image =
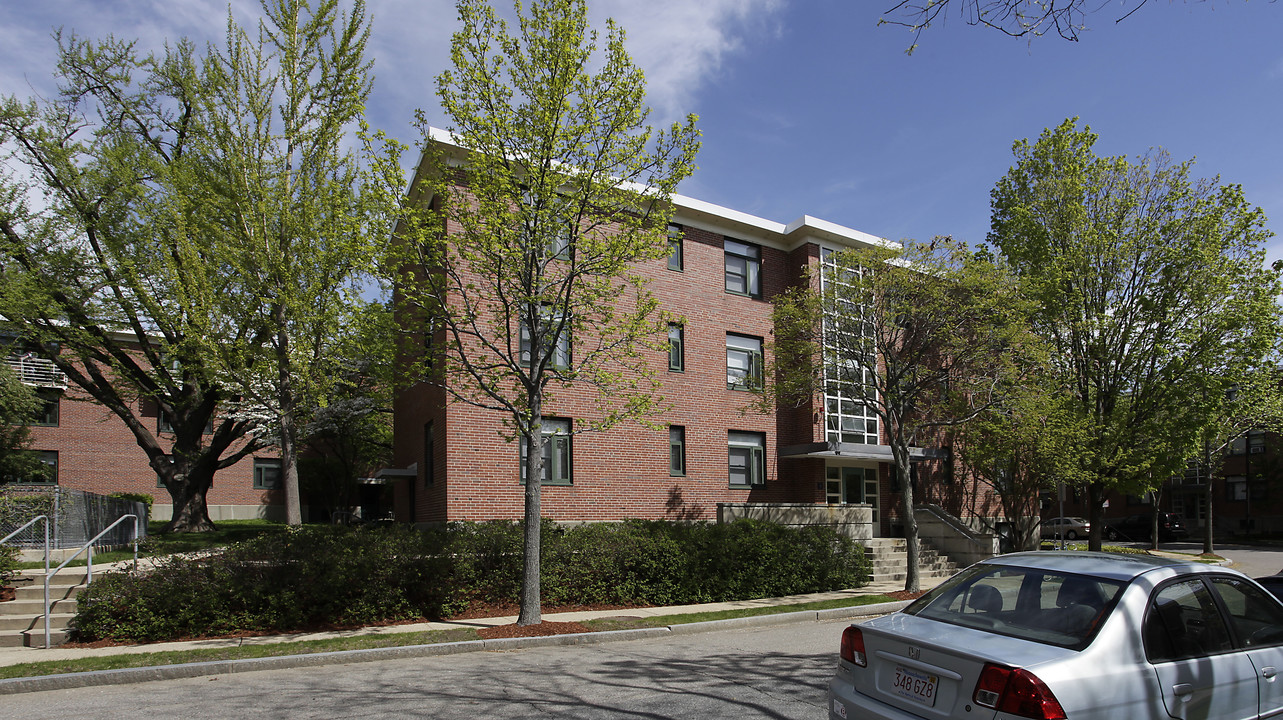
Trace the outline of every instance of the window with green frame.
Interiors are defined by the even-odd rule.
[[[275,489],[281,486],[281,461],[277,458],[256,458],[254,460],[254,466],[253,489]]]
[[[555,369],[569,369],[571,358],[570,326],[568,322],[560,334],[555,337],[555,348],[552,334],[562,318],[550,309],[546,307],[541,310],[539,321],[539,329],[543,335],[543,343],[547,346],[552,348],[551,367]],[[524,322],[519,331],[520,359],[524,365],[529,366],[532,360],[532,334]]]
[[[724,241],[725,265],[725,292],[757,298],[761,297],[760,277],[761,267],[761,250],[759,246],[733,240],[727,237]]]
[[[542,438],[543,471],[541,484],[556,485],[571,485],[573,480],[572,463],[572,421],[567,418],[546,418],[542,422]],[[526,451],[524,442],[519,438],[520,479],[523,485],[527,479],[526,468]]]
[[[680,324],[671,322],[668,326],[669,350],[669,370],[675,372],[684,372],[684,327]]]
[[[670,440],[670,476],[686,476],[686,449],[685,426],[672,425],[669,430]]]
[[[727,354],[727,386],[732,389],[756,389],[762,386],[763,371],[762,344],[761,338],[728,333],[726,338]]]
[[[667,228],[669,251],[667,266],[669,270],[680,271],[684,271],[683,242],[683,237],[684,231],[681,225],[670,223]]]
[[[737,431],[728,431],[728,453],[729,485],[734,486],[752,486],[765,484],[765,433]]]

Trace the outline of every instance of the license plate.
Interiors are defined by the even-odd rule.
[[[900,666],[896,666],[893,687],[895,694],[923,704],[929,707],[933,707],[935,703],[938,684],[938,676],[925,673]]]

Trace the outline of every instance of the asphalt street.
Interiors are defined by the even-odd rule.
[[[835,620],[617,642],[588,646],[568,646],[243,673],[208,677],[31,693],[6,697],[0,707],[0,718],[97,718],[178,717],[188,719],[242,717],[320,718],[353,717],[421,717],[447,720],[484,717],[619,718],[659,719],[739,717],[818,720],[825,717],[825,686],[835,667],[841,632],[849,621]]]

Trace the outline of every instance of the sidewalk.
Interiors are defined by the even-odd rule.
[[[587,644],[617,639],[635,639],[677,632],[694,632],[883,614],[904,607],[907,601],[826,610],[777,614],[645,629],[518,638],[293,655],[153,667],[0,680],[0,694],[204,675],[241,671],[443,654],[468,651],[507,649],[537,645]],[[373,627],[340,631],[237,638],[167,642],[97,648],[0,648],[0,666],[46,661],[61,661],[83,658],[299,642],[335,638],[388,635],[450,629],[488,627],[516,623],[516,616],[497,617]],[[888,594],[903,589],[902,582],[874,583],[857,589],[764,599],[677,606],[544,614],[542,620],[554,622],[575,622],[608,617],[658,617],[749,608],[789,606],[816,601]],[[928,589],[941,580],[923,579],[923,589]]]

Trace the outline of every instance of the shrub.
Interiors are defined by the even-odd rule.
[[[8,586],[16,575],[18,567],[18,559],[20,556],[20,551],[17,546],[5,544],[0,544],[0,587]]]
[[[153,495],[144,493],[120,492],[110,493],[110,497],[121,499],[134,502],[142,502],[145,506],[145,510],[140,520],[140,524],[145,528],[150,519],[152,507],[155,499]]]
[[[475,603],[512,603],[519,599],[522,564],[522,534],[519,522],[454,523],[441,530],[420,532],[404,524],[362,527],[308,526],[232,544],[222,553],[193,560],[171,555],[150,572],[109,573],[81,593],[75,625],[79,639],[158,640],[249,631],[281,632],[449,616]],[[678,604],[767,597],[854,587],[867,581],[869,567],[861,547],[826,527],[789,528],[766,522],[743,520],[724,525],[637,520],[559,528],[549,523],[544,525],[541,593],[546,604]]]

